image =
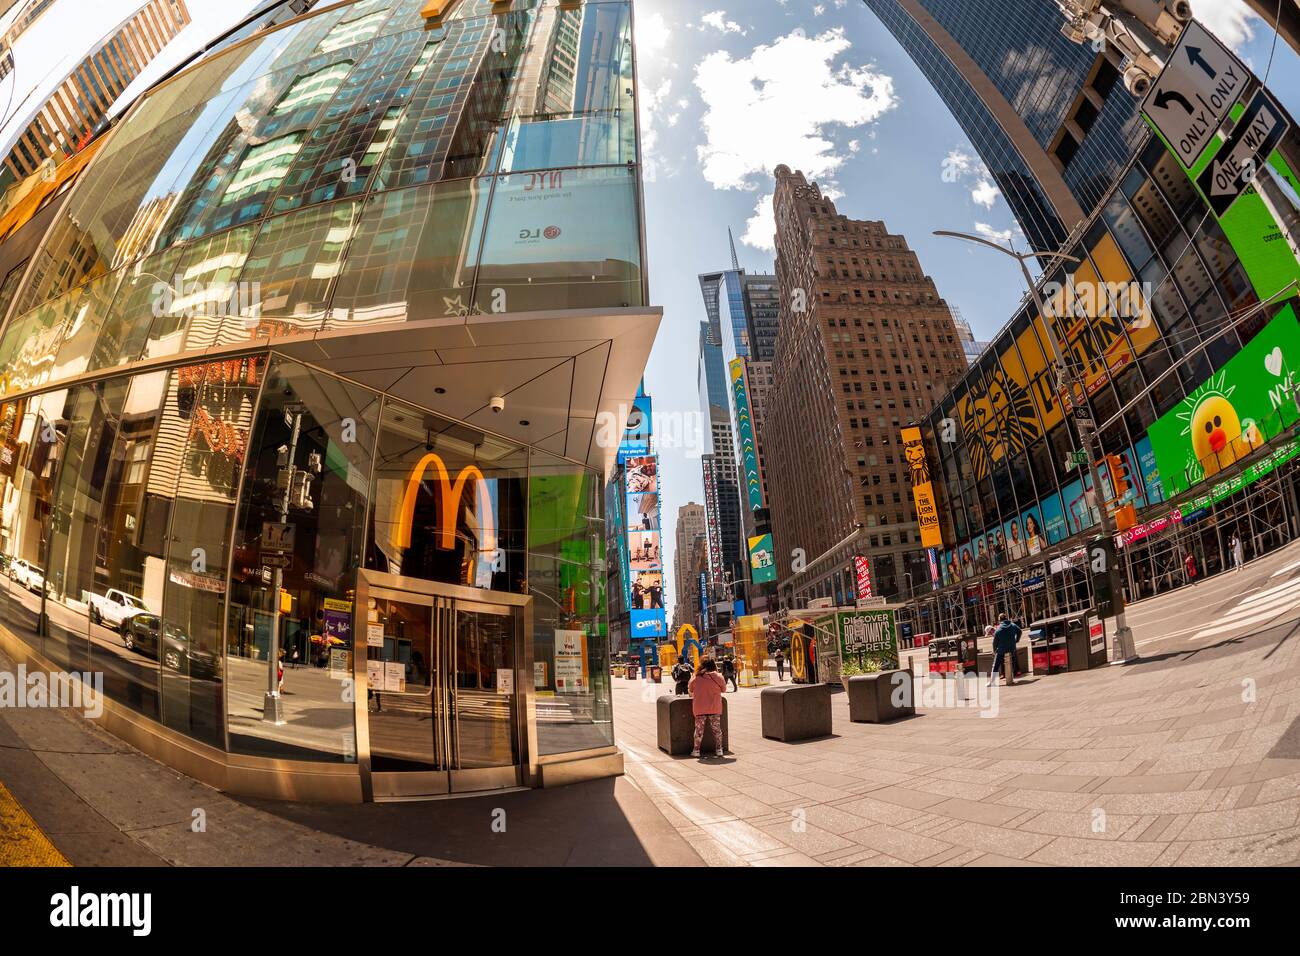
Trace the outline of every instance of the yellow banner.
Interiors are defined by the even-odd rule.
[[[909,468],[909,475],[923,547],[942,547],[943,542],[937,507],[921,430],[917,427],[903,428],[901,434],[904,449],[903,453]]]

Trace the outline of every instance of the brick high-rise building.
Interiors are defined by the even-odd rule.
[[[770,505],[783,596],[799,605],[807,598],[828,596],[840,604],[854,601],[854,556],[870,559],[874,596],[907,596],[906,572],[917,586],[929,581],[926,561],[920,544],[899,429],[925,415],[967,367],[951,312],[902,236],[889,233],[883,222],[849,219],[813,184],[784,165],[775,169],[776,272],[781,291],[780,327],[767,402],[765,447]],[[808,567],[792,574],[790,556],[801,548]]]
[[[673,591],[674,611],[672,628],[674,633],[684,623],[695,623],[693,613],[698,617],[698,583],[695,579],[695,571],[692,560],[692,553],[696,538],[706,537],[706,513],[703,505],[691,501],[678,509],[676,524],[674,531],[675,538]],[[694,604],[688,599],[693,593],[696,597]]]

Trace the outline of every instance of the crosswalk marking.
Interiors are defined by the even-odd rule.
[[[1191,640],[1200,641],[1244,628],[1265,623],[1279,617],[1284,613],[1295,609],[1300,601],[1300,579],[1295,579],[1246,596],[1238,604],[1210,626],[1197,630]]]
[[[1300,569],[1300,562],[1296,562],[1285,566],[1273,572],[1269,577],[1277,577]]]

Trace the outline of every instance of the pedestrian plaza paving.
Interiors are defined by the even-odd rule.
[[[699,855],[711,865],[1100,865],[1145,866],[1293,865],[1300,860],[1300,602],[1294,599],[1267,618],[1235,609],[1272,603],[1275,588],[1300,575],[1299,552],[1289,551],[1241,571],[1235,584],[1226,575],[1134,607],[1133,622],[1142,660],[1132,665],[1029,678],[998,693],[996,716],[982,716],[977,706],[926,706],[918,696],[918,716],[883,725],[850,723],[845,693],[833,695],[834,737],[788,744],[762,738],[758,688],[727,693],[732,754],[723,759],[672,758],[656,748],[654,699],[672,685],[614,680],[615,727],[629,776]],[[1247,621],[1236,635],[1227,628],[1206,640],[1204,624]],[[1247,586],[1265,596],[1254,602],[1236,595]]]

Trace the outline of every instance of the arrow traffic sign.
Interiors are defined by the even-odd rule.
[[[1276,147],[1289,127],[1289,123],[1273,98],[1261,87],[1253,97],[1220,150],[1197,179],[1197,184],[1210,203],[1216,215],[1222,217],[1255,178],[1261,164]]]
[[[1240,60],[1194,19],[1188,23],[1162,71],[1143,100],[1141,110],[1170,144],[1185,167],[1191,168],[1201,156],[1242,92],[1251,73]]]

